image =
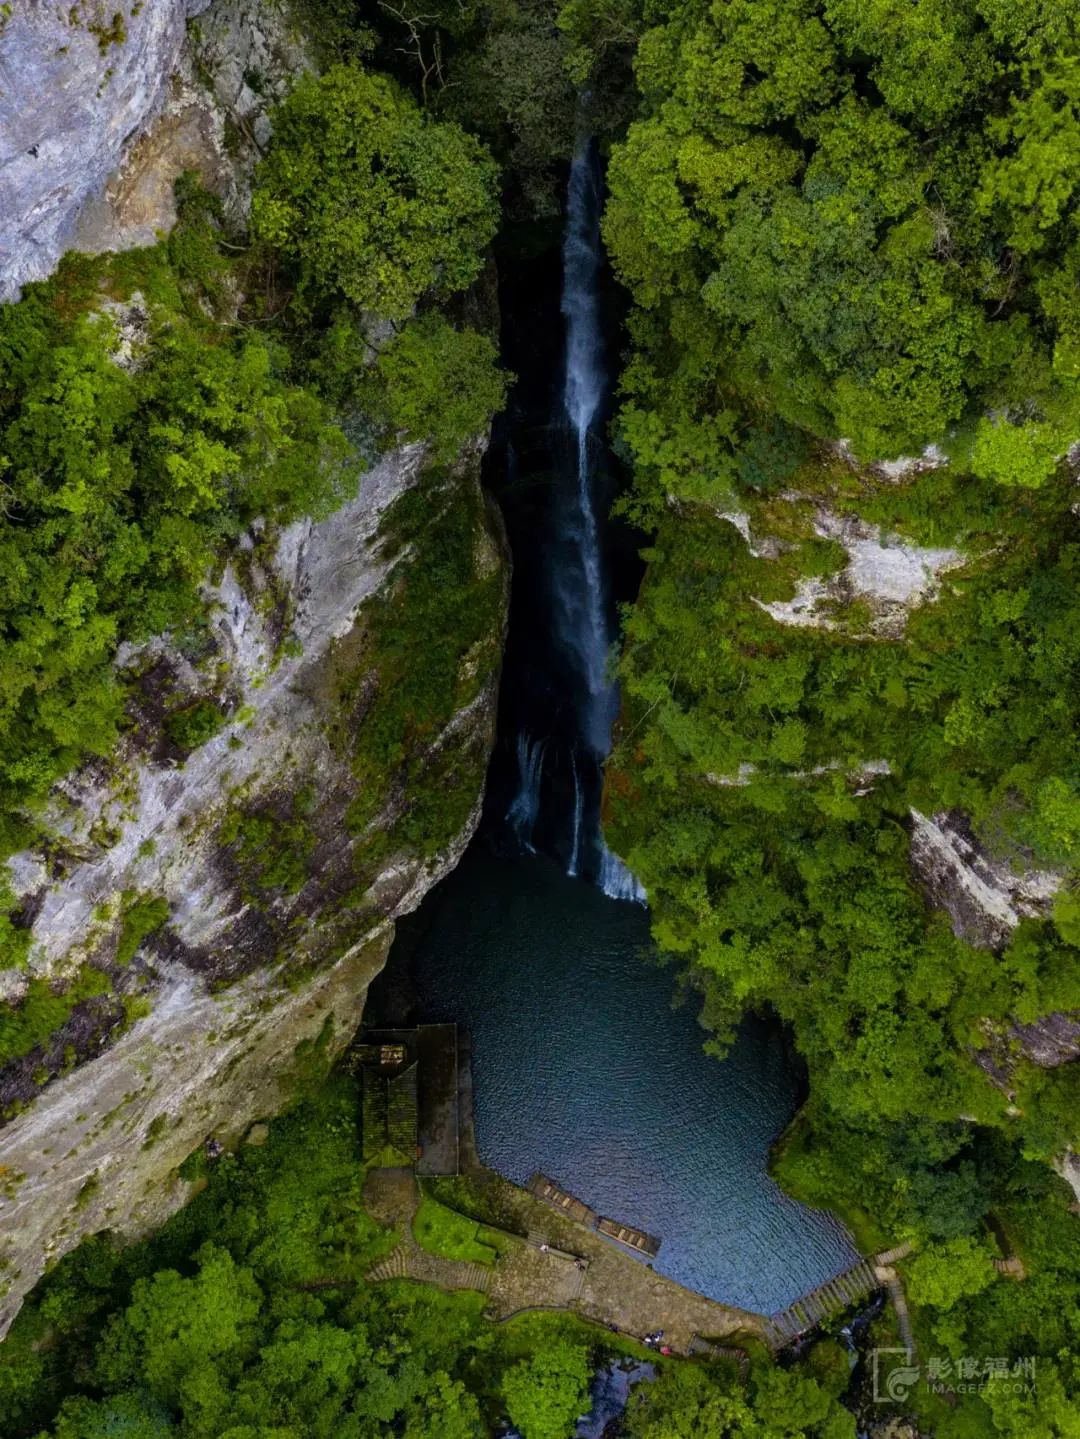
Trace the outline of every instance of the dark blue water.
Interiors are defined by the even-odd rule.
[[[673,1009],[674,973],[651,962],[648,916],[643,908],[614,901],[541,856],[518,861],[493,857],[481,841],[474,844],[457,870],[399,928],[399,957],[410,959],[420,1013],[425,1019],[456,1021],[472,1034],[477,1141],[483,1161],[518,1183],[541,1169],[600,1211],[662,1237],[656,1269],[708,1296],[763,1313],[774,1312],[848,1265],[855,1256],[846,1233],[831,1216],[791,1201],[767,1175],[768,1149],[795,1112],[798,1081],[780,1031],[764,1021],[747,1021],[730,1056],[721,1062],[706,1056],[693,1002]]]

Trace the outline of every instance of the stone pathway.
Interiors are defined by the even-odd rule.
[[[419,1194],[412,1171],[407,1169],[379,1169],[371,1172],[365,1186],[365,1202],[370,1213],[381,1222],[398,1228],[400,1235],[399,1244],[392,1253],[373,1267],[367,1275],[368,1282],[378,1282],[396,1278],[408,1278],[447,1290],[471,1289],[487,1294],[492,1278],[492,1269],[479,1263],[453,1260],[427,1251],[417,1243],[412,1230],[412,1221],[419,1203]]]
[[[886,1288],[895,1313],[897,1327],[903,1346],[907,1351],[909,1363],[914,1363],[916,1355],[914,1336],[904,1290],[899,1276],[895,1270],[889,1267],[881,1267],[878,1272],[880,1278]]]
[[[526,1238],[508,1235],[508,1245],[493,1268],[444,1259],[421,1249],[412,1236],[412,1221],[420,1198],[410,1170],[374,1170],[368,1177],[364,1198],[372,1217],[397,1228],[402,1237],[394,1253],[374,1267],[367,1278],[374,1283],[395,1278],[410,1278],[448,1289],[474,1288],[487,1293],[491,1318],[502,1321],[518,1312],[535,1309],[572,1310],[587,1319],[638,1338],[661,1328],[672,1350],[687,1354],[697,1336],[720,1339],[739,1334],[764,1338],[764,1317],[712,1301],[671,1281],[610,1242],[555,1213],[527,1193],[489,1173],[481,1182],[499,1187],[501,1208],[511,1210]]]

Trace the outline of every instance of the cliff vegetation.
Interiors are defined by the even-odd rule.
[[[778,1011],[810,1066],[810,1103],[777,1155],[778,1176],[802,1197],[846,1212],[864,1245],[906,1236],[921,1248],[909,1274],[920,1354],[1038,1356],[1037,1397],[1017,1398],[1003,1380],[943,1402],[923,1385],[910,1398],[938,1435],[1066,1435],[1076,1408],[1079,1276],[1070,1192],[1049,1167],[1080,1142],[1080,1066],[1030,1057],[1022,1025],[1080,1010],[1080,936],[1074,918],[1078,861],[1075,443],[1080,430],[1074,350],[1077,184],[1073,82],[1080,53],[1080,13],[1073,4],[849,4],[844,0],[727,1],[565,10],[587,69],[620,44],[632,54],[639,110],[611,156],[604,238],[633,302],[617,435],[636,475],[625,509],[651,532],[646,582],[624,625],[622,733],[607,781],[608,832],[648,889],[657,940],[700,993],[720,1051],[746,1008]],[[928,874],[929,836],[952,828],[975,868]],[[1024,1258],[1026,1282],[995,1281],[996,1234]]]

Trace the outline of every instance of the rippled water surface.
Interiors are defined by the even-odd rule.
[[[656,1267],[674,1279],[720,1300],[765,1313],[777,1310],[850,1263],[854,1254],[845,1231],[828,1215],[787,1199],[765,1171],[769,1146],[786,1125],[796,1105],[796,1078],[779,1030],[760,1021],[747,1023],[727,1060],[707,1057],[692,1003],[673,1009],[674,974],[652,963],[646,911],[614,901],[540,857],[515,861],[493,858],[477,843],[451,877],[432,891],[419,912],[400,924],[396,963],[410,962],[423,1019],[456,1021],[468,1029],[473,1042],[477,1138],[482,1160],[516,1182],[541,1169],[600,1211],[663,1237]]]

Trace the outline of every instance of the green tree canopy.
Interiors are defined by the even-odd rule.
[[[368,410],[385,426],[393,440],[428,441],[433,461],[444,464],[454,458],[468,439],[486,433],[494,414],[503,406],[509,376],[498,368],[498,349],[490,338],[470,329],[456,329],[439,314],[428,314],[411,321],[381,350],[374,366],[376,383],[364,386]]]
[[[617,269],[650,319],[637,333],[661,370],[642,388],[642,371],[632,372],[627,389],[663,407],[663,390],[686,385],[678,406],[695,418],[724,407],[725,388],[823,436],[845,436],[867,458],[922,448],[989,408],[1005,407],[1009,422],[1035,431],[1012,447],[1038,450],[1038,466],[982,446],[984,473],[1006,471],[1014,458],[1025,475],[1045,476],[1080,424],[1073,360],[1076,319],[1060,299],[1075,269],[1073,227],[1080,175],[1075,156],[1077,7],[1064,0],[1008,17],[999,4],[836,0],[723,0],[709,7],[688,3],[656,8],[638,44],[636,71],[645,111],[612,156],[605,234]]]
[[[496,168],[481,143],[452,123],[435,121],[395,82],[355,66],[337,65],[322,75],[303,78],[275,114],[275,138],[258,174],[251,215],[254,232],[295,261],[302,290],[311,295],[338,295],[380,316],[402,320],[425,292],[447,294],[464,288],[480,273],[481,253],[497,226]]]
[[[579,1417],[588,1408],[588,1386],[592,1371],[587,1351],[581,1345],[560,1339],[538,1348],[529,1359],[518,1362],[503,1376],[502,1391],[510,1417],[525,1439],[565,1439]]]

